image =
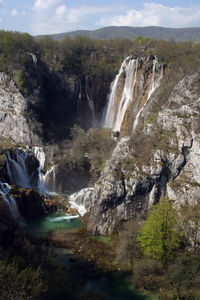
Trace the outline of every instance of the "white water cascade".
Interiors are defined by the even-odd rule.
[[[90,200],[92,196],[94,188],[85,188],[81,190],[80,191],[69,196],[69,202],[71,205],[71,207],[77,209],[78,212],[80,216],[84,216],[84,214],[88,211],[86,210],[89,205]]]
[[[33,147],[33,152],[35,157],[36,157],[40,164],[38,168],[38,174],[39,178],[38,183],[38,190],[41,192],[48,194],[50,193],[49,188],[48,188],[50,185],[51,183],[51,188],[54,192],[55,190],[55,186],[56,178],[55,169],[54,165],[49,171],[48,169],[46,173],[43,172],[43,170],[45,162],[45,155],[44,151],[42,147]]]
[[[49,194],[51,189],[53,192],[55,189],[56,176],[55,172],[55,168],[54,166],[44,174],[43,170],[45,162],[45,155],[44,151],[42,147],[35,147],[31,150],[28,146],[26,149],[17,149],[13,156],[9,151],[6,153],[7,157],[6,165],[7,167],[7,172],[10,178],[10,182],[14,185],[19,186],[23,188],[37,188],[41,192]],[[34,164],[32,167],[30,166],[31,162],[31,156],[35,156],[39,162],[39,166],[38,169],[34,169]],[[38,180],[36,180],[38,175]]]
[[[16,149],[16,155],[15,159],[12,158],[9,151],[6,153],[7,157],[6,165],[7,169],[7,172],[10,178],[12,184],[25,188],[31,188],[31,175],[30,175],[27,167],[28,153],[29,152],[20,149]]]
[[[4,183],[0,182],[0,194],[2,197],[2,198],[8,207],[13,217],[18,220],[20,219],[20,214],[18,209],[17,204],[13,196],[9,194],[10,190],[10,186],[6,183]]]
[[[139,118],[144,108],[145,108],[149,101],[152,95],[155,91],[160,85],[161,80],[163,76],[163,66],[162,64],[161,69],[159,77],[156,80],[155,77],[156,67],[158,62],[156,56],[153,61],[152,79],[151,79],[149,88],[148,93],[147,100],[143,106],[138,112],[135,118],[133,125],[132,131],[134,132],[139,122]]]
[[[52,166],[49,170],[48,169],[44,175],[44,182],[48,189],[49,191],[49,189],[53,191],[55,191],[56,187],[56,177],[55,166]]]
[[[136,59],[132,59],[129,55],[124,61],[121,66],[120,70],[111,86],[111,91],[109,97],[107,110],[104,123],[104,127],[108,127],[113,129],[113,131],[120,131],[121,126],[126,112],[132,100],[136,81],[137,76],[138,60]],[[124,72],[125,76],[125,81],[121,98],[119,102],[119,105],[116,105],[117,91],[120,78],[123,72]]]

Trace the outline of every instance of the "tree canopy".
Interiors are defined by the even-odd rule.
[[[179,234],[176,217],[176,212],[171,203],[168,199],[162,198],[158,204],[153,207],[149,214],[146,222],[141,230],[139,234],[138,239],[140,243],[143,254],[148,257],[152,257],[160,261],[165,265],[172,257],[173,251],[178,248],[179,248],[181,240],[181,234]]]

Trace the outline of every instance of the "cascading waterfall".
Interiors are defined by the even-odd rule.
[[[155,55],[155,59],[153,61],[153,66],[152,77],[149,88],[148,93],[147,100],[143,106],[138,112],[135,118],[133,125],[133,132],[134,132],[139,122],[139,118],[143,110],[146,106],[148,103],[151,96],[160,85],[161,80],[163,76],[163,66],[162,64],[161,68],[160,77],[159,75],[158,79],[155,79],[156,66],[158,62],[156,57]]]
[[[139,117],[144,107],[145,107],[152,95],[159,86],[161,80],[163,76],[163,66],[160,66],[156,57],[138,58],[134,59],[131,55],[124,60],[116,77],[114,81],[112,82],[110,92],[108,99],[108,103],[106,112],[104,120],[104,127],[110,128],[114,131],[120,131],[126,134],[130,134],[131,127],[134,131],[138,124]],[[149,63],[152,63],[152,67],[151,72],[149,72]],[[161,70],[159,75],[158,70]]]
[[[33,152],[35,157],[36,157],[40,164],[39,163],[38,172],[39,179],[38,182],[38,189],[40,192],[47,193],[48,191],[45,186],[44,175],[43,170],[45,162],[45,155],[44,151],[42,147],[33,147]]]
[[[71,207],[77,209],[78,212],[80,216],[84,216],[84,215],[87,211],[86,209],[90,200],[91,197],[94,189],[92,188],[85,188],[81,190],[80,191],[69,196],[69,202],[71,205]]]
[[[111,90],[108,102],[108,106],[104,123],[104,127],[108,127],[113,129],[115,131],[120,131],[121,126],[126,112],[130,103],[131,103],[134,91],[137,76],[138,60],[136,59],[132,59],[131,56],[130,56],[125,59],[120,68],[119,72],[111,86]],[[118,106],[116,100],[118,87],[120,78],[123,72],[125,73],[125,81],[123,89],[122,96]]]
[[[0,194],[2,197],[2,198],[6,204],[8,206],[11,213],[14,218],[18,220],[20,219],[20,214],[18,209],[17,204],[13,196],[9,194],[10,192],[10,186],[6,183],[4,183],[0,182]]]
[[[6,153],[7,157],[6,165],[7,167],[7,172],[10,178],[10,182],[14,185],[19,186],[23,188],[37,188],[41,192],[46,193],[50,193],[49,190],[55,191],[55,183],[56,177],[55,172],[55,168],[54,166],[44,174],[43,170],[45,162],[45,155],[44,151],[42,147],[33,147],[33,151],[27,147],[27,149],[16,149],[14,157],[9,151]],[[31,170],[30,165],[30,157],[34,155],[39,162],[39,166],[36,173],[36,169]],[[38,180],[33,185],[33,177],[37,178],[38,176]],[[37,174],[38,171],[38,175]]]
[[[55,166],[52,166],[50,170],[47,170],[45,174],[44,175],[44,182],[46,186],[48,189],[49,190],[55,191],[56,187],[56,177]]]
[[[45,155],[44,151],[42,147],[33,147],[33,152],[35,157],[36,157],[40,164],[38,168],[38,174],[39,178],[38,183],[38,190],[41,192],[48,194],[50,193],[49,189],[55,191],[55,186],[56,178],[55,169],[54,165],[49,171],[48,169],[46,173],[43,172],[43,170],[45,162]],[[50,184],[51,182],[51,186]]]
[[[16,149],[16,155],[15,159],[11,158],[10,152],[9,151],[6,153],[7,157],[6,165],[7,169],[7,172],[10,178],[12,184],[25,188],[31,188],[31,176],[28,171],[27,166],[28,155],[27,151],[29,150],[25,151],[20,149]]]
[[[151,81],[148,93],[147,101],[149,100],[151,96],[154,92],[160,85],[160,82],[163,76],[163,64],[161,67],[161,71],[160,75],[156,81],[155,77],[156,67],[158,63],[157,57],[155,55],[155,59],[153,61],[153,72]]]

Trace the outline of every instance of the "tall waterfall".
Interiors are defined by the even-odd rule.
[[[4,183],[0,182],[0,194],[2,197],[2,198],[8,207],[12,215],[15,219],[20,219],[20,214],[18,209],[17,204],[13,196],[9,194],[10,190],[10,186],[6,183]]]
[[[108,102],[108,106],[105,119],[104,126],[107,127],[111,128],[115,131],[120,131],[121,126],[126,112],[128,107],[132,100],[137,74],[137,69],[138,63],[137,59],[132,59],[129,55],[124,61],[121,66],[120,70],[111,86],[111,90]],[[118,105],[117,101],[117,92],[118,92],[120,77],[124,72],[125,80],[122,95]]]
[[[137,58],[136,59],[130,56],[124,60],[116,77],[114,81],[112,82],[109,95],[108,100],[107,108],[104,121],[104,127],[108,127],[115,131],[120,131],[127,135],[128,134],[137,127],[140,115],[143,109],[147,104],[152,95],[159,86],[161,80],[163,76],[163,67],[158,62],[156,56],[153,56]]]

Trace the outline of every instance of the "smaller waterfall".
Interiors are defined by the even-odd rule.
[[[79,92],[77,102],[77,106],[76,104],[77,110],[80,110],[81,106],[81,95],[82,87],[80,82]]]
[[[92,125],[94,125],[96,117],[95,114],[95,110],[94,103],[91,97],[90,97],[89,82],[87,75],[86,77],[86,85],[85,87],[86,91],[86,95],[89,107],[91,111],[92,115]]]
[[[153,72],[151,81],[148,93],[147,101],[149,100],[151,96],[154,92],[160,85],[160,82],[163,76],[163,64],[161,67],[161,71],[160,75],[156,81],[155,76],[156,68],[158,61],[156,55],[155,58],[153,61]]]
[[[48,189],[49,190],[55,191],[56,187],[56,179],[55,166],[52,166],[50,170],[47,170],[44,176],[44,182]]]
[[[40,163],[38,169],[38,178],[39,176],[38,182],[38,186],[37,186],[39,191],[44,193],[48,193],[48,191],[45,186],[44,175],[43,170],[45,162],[45,155],[44,151],[42,147],[33,147],[33,151],[34,155]]]
[[[56,180],[55,176],[55,168],[54,166],[44,174],[43,170],[45,162],[45,155],[44,151],[42,147],[35,147],[31,150],[28,146],[26,149],[16,149],[16,152],[12,153],[8,151],[6,154],[7,156],[6,167],[7,165],[7,172],[10,178],[11,184],[25,188],[37,188],[41,192],[49,194],[49,190],[55,191],[55,184]],[[36,170],[35,164],[35,160],[34,162],[33,155],[39,162],[39,166]]]
[[[71,207],[77,209],[78,212],[80,216],[84,216],[87,211],[86,209],[89,205],[90,200],[92,196],[94,188],[85,188],[81,190],[80,191],[69,196],[69,202],[71,205]]]
[[[20,219],[20,214],[18,209],[17,204],[13,196],[11,195],[9,195],[10,190],[10,186],[6,183],[4,183],[0,182],[0,194],[2,197],[4,201],[9,208],[10,211],[12,215],[15,219]]]
[[[155,91],[160,85],[161,80],[163,76],[163,66],[162,64],[161,69],[159,77],[156,79],[155,80],[155,75],[157,62],[157,58],[155,56],[155,59],[153,61],[153,65],[152,76],[148,92],[147,100],[143,106],[138,112],[133,123],[132,131],[134,132],[136,130],[137,124],[138,126],[140,116],[144,108],[145,108],[149,101],[152,95]]]
[[[56,179],[55,166],[52,166],[51,169],[46,171],[46,173],[44,173],[43,169],[45,164],[46,156],[45,158],[45,153],[42,147],[33,147],[33,152],[35,157],[36,157],[40,164],[38,168],[38,174],[39,178],[38,183],[38,190],[43,193],[49,194],[51,193],[50,191],[54,192],[56,188]]]
[[[12,184],[25,188],[31,188],[31,182],[30,184],[31,178],[27,166],[28,155],[27,151],[24,151],[20,149],[16,149],[16,155],[15,159],[11,158],[10,151],[6,152],[7,158],[6,164],[7,170],[7,172],[10,178]]]

